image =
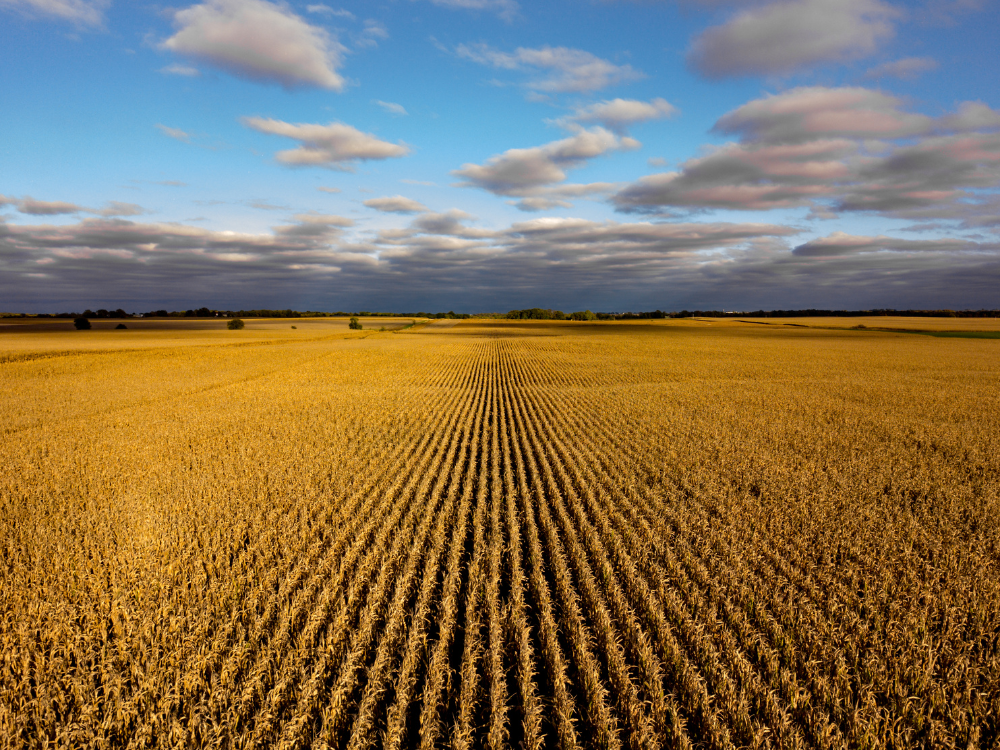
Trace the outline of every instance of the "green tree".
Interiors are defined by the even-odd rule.
[[[232,318],[227,323],[227,328],[230,330],[238,330],[243,329],[245,325],[243,321],[239,318]]]
[[[363,327],[359,320],[357,316],[351,316],[349,323],[349,328],[353,330],[362,330]]]
[[[78,317],[74,319],[74,325],[77,330],[88,330],[92,328],[90,321],[85,317]]]

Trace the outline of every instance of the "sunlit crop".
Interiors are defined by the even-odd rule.
[[[5,747],[382,747],[673,748],[994,747],[1000,730],[1000,341],[698,321],[637,324],[465,322],[400,331],[339,333],[220,331],[210,337],[121,340],[122,331],[64,333],[59,346],[31,333],[0,360],[0,740]]]

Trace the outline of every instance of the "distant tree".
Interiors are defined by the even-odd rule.
[[[120,330],[127,329],[126,325],[122,323],[119,323],[116,327],[115,325],[115,330]]]
[[[363,327],[359,320],[357,316],[351,316],[349,323],[349,328],[353,330],[362,330]]]
[[[77,330],[88,330],[92,328],[91,324],[87,317],[78,317],[74,319],[74,325]]]
[[[574,312],[570,315],[570,318],[575,321],[591,321],[597,319],[597,315],[590,310]]]
[[[245,325],[243,320],[239,318],[234,318],[227,321],[227,328],[230,330],[238,330],[243,329]]]

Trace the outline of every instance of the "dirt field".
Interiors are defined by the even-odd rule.
[[[850,329],[867,319],[787,321],[817,327],[692,320],[591,323],[448,321],[401,331],[347,330],[345,320],[247,321],[247,329],[131,327],[126,331],[0,333],[0,747],[467,747],[592,748],[995,747],[1000,728],[1000,341]],[[982,321],[957,320],[956,329],[999,330]]]

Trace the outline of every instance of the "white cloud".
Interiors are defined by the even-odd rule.
[[[190,144],[192,135],[180,129],[167,126],[157,123],[156,128],[169,137]]]
[[[490,158],[482,165],[466,164],[451,173],[463,179],[461,186],[479,187],[495,194],[520,197],[539,196],[545,186],[561,182],[567,178],[564,170],[580,166],[587,160],[613,151],[637,149],[640,144],[632,138],[619,136],[603,128],[595,127],[588,130],[580,130],[573,136],[538,147],[521,149],[512,149]]]
[[[355,46],[363,48],[368,47],[377,47],[380,40],[384,40],[389,38],[389,34],[384,25],[374,19],[369,19],[364,22],[364,27],[362,31],[354,37]]]
[[[429,210],[426,206],[415,200],[399,195],[395,196],[370,199],[363,202],[364,206],[383,212],[408,214],[425,212]]]
[[[924,73],[940,67],[935,59],[927,57],[909,57],[878,65],[866,72],[865,78],[872,79],[878,79],[888,77],[909,80],[915,79]]]
[[[190,66],[175,63],[160,69],[160,72],[165,74],[182,76],[187,77],[198,77],[202,74],[197,68]]]
[[[513,0],[432,0],[433,4],[443,7],[471,10],[482,10],[495,12],[502,18],[509,20],[515,16],[519,8],[518,4]]]
[[[373,103],[377,105],[387,113],[398,116],[404,116],[408,115],[407,110],[401,105],[397,103],[387,102],[379,100],[373,100]]]
[[[262,0],[209,0],[203,4],[192,6],[173,14],[179,31],[163,43],[164,48],[220,67],[235,75],[253,80],[276,82],[288,88],[309,85],[340,91],[344,86],[344,79],[337,73],[343,49],[325,30],[307,23],[287,7]]]
[[[708,29],[695,40],[688,56],[689,63],[711,79],[732,76],[786,74],[822,63],[848,61],[875,53],[879,44],[894,34],[893,22],[901,13],[880,0],[780,0],[762,7],[745,10],[723,25]]]
[[[341,188],[322,186],[315,188],[321,192],[332,194],[337,194],[342,192]]]
[[[622,211],[662,211],[663,207],[726,208],[749,210],[811,206],[816,216],[830,216],[842,211],[866,211],[904,218],[960,220],[974,227],[977,213],[991,210],[971,191],[1000,189],[1000,132],[1000,113],[981,102],[963,102],[954,114],[936,118],[904,111],[900,100],[877,91],[858,88],[809,87],[752,101],[721,117],[712,130],[740,136],[740,141],[707,149],[705,155],[684,162],[676,171],[646,176],[621,189],[611,200]]]
[[[364,160],[378,160],[401,157],[409,154],[409,148],[401,144],[395,144],[384,141],[342,123],[331,123],[327,125],[309,124],[295,124],[259,117],[242,118],[243,124],[262,133],[286,137],[300,142],[300,146],[294,149],[277,152],[276,160],[288,166],[314,166],[348,170],[352,168],[352,162]]]
[[[355,18],[354,14],[347,10],[343,9],[335,9],[323,4],[311,4],[306,7],[307,12],[345,18],[353,21]]]
[[[639,79],[644,75],[629,65],[615,65],[586,51],[562,47],[518,48],[512,53],[497,51],[484,44],[458,46],[455,53],[464,58],[499,69],[512,70],[536,69],[549,72],[546,77],[530,81],[526,86],[536,91],[551,93],[580,93],[594,91],[613,85]]]
[[[110,0],[0,0],[0,8],[9,8],[20,12],[30,17],[48,16],[72,22],[78,25],[99,26],[103,24],[103,12],[110,4]]]
[[[618,133],[623,133],[633,124],[650,120],[671,117],[677,113],[677,109],[661,97],[647,102],[617,98],[600,102],[584,107],[578,108],[572,115],[557,121],[558,125],[573,122],[585,124],[599,124]]]

